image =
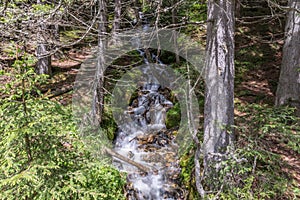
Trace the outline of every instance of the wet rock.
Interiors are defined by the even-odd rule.
[[[129,159],[130,158],[133,158],[134,156],[135,155],[131,152],[133,151],[129,151],[127,155]]]

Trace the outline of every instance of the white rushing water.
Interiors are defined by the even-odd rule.
[[[146,83],[139,93],[137,107],[135,107],[130,111],[133,119],[132,123],[126,125],[126,131],[120,130],[115,141],[115,151],[124,156],[132,160],[145,166],[149,166],[158,170],[157,172],[149,173],[147,175],[138,171],[134,166],[121,161],[115,161],[115,165],[120,169],[128,173],[128,181],[132,183],[134,188],[136,191],[135,197],[131,199],[164,199],[164,188],[166,184],[164,170],[159,170],[165,166],[162,163],[149,161],[149,159],[145,160],[145,158],[153,156],[153,152],[147,152],[143,149],[141,149],[139,144],[136,139],[136,138],[145,136],[145,134],[154,133],[166,128],[165,122],[166,110],[172,106],[172,102],[168,101],[159,91],[160,85],[156,83]],[[161,148],[167,148],[167,146]]]
[[[123,156],[133,161],[154,170],[148,173],[142,172],[132,165],[116,158],[114,160],[114,164],[118,169],[128,173],[127,179],[128,184],[132,186],[131,191],[127,191],[127,199],[134,200],[160,200],[164,199],[171,200],[180,200],[179,195],[177,190],[171,187],[176,180],[170,176],[174,174],[178,175],[180,170],[177,159],[173,142],[172,137],[168,136],[165,121],[167,112],[174,104],[166,98],[161,91],[164,89],[161,85],[158,79],[153,73],[153,65],[149,65],[149,59],[157,63],[158,67],[154,67],[156,72],[162,75],[166,72],[163,64],[156,55],[142,49],[141,45],[140,38],[136,37],[131,40],[143,59],[145,64],[141,71],[144,78],[143,84],[139,85],[137,98],[132,101],[131,108],[125,112],[130,115],[131,120],[124,120],[125,124],[122,124],[115,139],[115,145],[114,150]],[[144,24],[141,32],[147,32],[149,28],[147,21],[143,18]],[[166,73],[165,77],[169,77]],[[148,53],[148,59],[146,55]]]

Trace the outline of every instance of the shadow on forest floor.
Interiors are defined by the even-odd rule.
[[[282,55],[282,49],[284,42],[284,17],[279,17],[269,18],[255,22],[256,19],[250,17],[260,15],[271,15],[270,10],[267,5],[266,8],[260,8],[259,13],[244,12],[243,18],[237,20],[236,25],[236,33],[235,40],[236,44],[235,61],[236,66],[235,89],[235,95],[239,102],[243,105],[257,104],[262,105],[274,106],[277,85],[279,77]],[[283,164],[280,169],[280,170],[288,175],[294,182],[299,189],[300,187],[300,155],[281,140],[271,135],[263,138],[263,145],[266,150],[272,153],[279,155]],[[244,118],[242,117],[246,114],[236,109],[235,114],[237,118]],[[247,124],[236,124],[239,126],[243,125],[247,126]],[[253,123],[250,118],[248,123]],[[254,116],[256,113],[252,113]],[[239,119],[236,122],[239,123]]]
[[[264,23],[246,25],[241,23],[237,23],[236,37],[236,77],[235,81],[236,85],[236,95],[239,99],[248,103],[263,103],[273,105],[274,103],[277,84],[281,62],[281,52],[284,39],[283,28],[280,26],[278,18]]]

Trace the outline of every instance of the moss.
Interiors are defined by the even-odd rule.
[[[109,140],[113,140],[115,138],[115,134],[117,130],[117,125],[114,120],[113,117],[111,109],[109,107],[105,107],[103,116],[101,126],[105,132],[106,135]]]
[[[194,150],[193,152],[194,147],[192,144],[181,157],[180,159],[181,175],[180,173],[181,179],[182,186],[183,184],[188,192],[188,194],[187,199],[189,200],[200,199],[199,195],[195,187],[194,170]]]
[[[168,129],[176,127],[180,125],[181,117],[180,111],[181,112],[180,108],[180,104],[177,102],[167,113],[166,122],[166,126]]]

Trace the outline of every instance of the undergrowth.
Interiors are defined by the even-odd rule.
[[[0,143],[0,199],[105,199],[109,200],[114,199],[124,199],[123,188],[125,184],[125,180],[124,176],[104,162],[97,159],[91,155],[78,135],[76,124],[72,117],[72,110],[68,107],[63,107],[59,104],[46,98],[44,98],[36,86],[45,81],[47,77],[36,75],[32,66],[34,62],[34,58],[24,53],[23,56],[16,60],[10,73],[1,70],[1,74],[11,78],[11,80],[3,87],[4,91],[1,95],[0,104],[0,130],[1,134]]]
[[[300,198],[300,193],[296,183],[293,179],[290,173],[282,169],[289,169],[288,165],[275,150],[280,147],[291,153],[299,154],[300,131],[299,118],[295,117],[293,108],[285,107],[274,108],[266,105],[252,104],[244,105],[237,101],[236,108],[241,114],[236,117],[236,123],[235,132],[237,136],[237,140],[234,152],[229,153],[221,164],[222,166],[217,176],[223,184],[217,191],[211,191],[207,186],[211,180],[204,179],[202,183],[207,193],[205,199],[223,199],[225,200],[232,199],[236,200],[241,199],[294,199]],[[188,199],[200,198],[197,193],[195,185],[194,170],[194,148],[191,146],[181,158],[181,165],[182,169],[181,173],[182,181],[189,191]]]

